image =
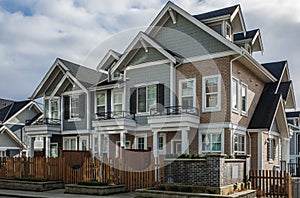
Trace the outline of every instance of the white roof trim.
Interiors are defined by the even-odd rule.
[[[4,131],[5,129],[8,133],[7,134],[18,144],[22,147],[24,147],[21,149],[26,149],[27,147],[13,132],[6,126],[4,126],[0,128],[0,132]]]
[[[120,65],[137,43],[141,41],[139,40],[142,39],[152,46],[157,50],[171,61],[174,63],[176,63],[176,58],[169,53],[165,50],[158,44],[149,37],[149,36],[142,32],[139,32],[138,34],[126,49],[124,54],[119,60],[113,67],[111,71],[112,72],[114,72]]]
[[[224,37],[219,34],[200,21],[195,18],[187,12],[173,3],[169,1],[159,14],[146,30],[146,34],[150,34],[150,32],[154,29],[156,25],[165,14],[170,8],[178,13],[203,30],[209,34],[214,37],[222,43],[226,45],[228,47],[232,49],[240,54],[242,54],[241,49],[237,46],[229,41]]]
[[[66,76],[71,78],[73,82],[79,86],[85,93],[88,93],[88,90],[77,80],[79,79],[76,79],[69,71],[68,73],[67,71]]]
[[[118,54],[118,53],[111,49],[105,54],[105,55],[98,65],[96,69],[98,70],[96,71],[100,71],[103,66],[110,57],[112,57],[116,60],[118,61],[120,58]]]
[[[53,91],[50,96],[49,100],[51,100],[57,92],[64,82],[68,77],[68,76],[69,75],[65,74],[58,84]]]

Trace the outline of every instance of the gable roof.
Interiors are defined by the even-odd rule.
[[[119,60],[122,55],[122,54],[119,53],[111,49],[105,54],[105,55],[98,65],[97,67],[97,71],[101,70],[99,69],[105,70],[110,66],[111,66],[112,63]]]
[[[207,19],[214,18],[227,15],[232,15],[234,12],[240,5],[235,5],[233,6],[232,6],[216,10],[200,14],[196,15],[194,15],[195,18],[199,20],[203,20]]]
[[[234,41],[236,41],[250,39],[252,40],[255,36],[259,30],[260,29],[254,29],[256,30],[247,31],[245,35],[243,32],[237,33],[233,35],[234,37]]]
[[[255,30],[246,31],[246,34],[244,34],[244,32],[237,33],[233,35],[233,38],[234,42],[238,44],[248,42],[251,44],[252,50],[253,51],[263,51],[263,45],[261,37],[260,30],[258,29],[253,29]]]
[[[0,121],[3,122],[7,121],[9,119],[17,113],[32,101],[29,100],[24,100],[26,101],[14,102],[7,106],[1,109],[0,110]]]
[[[22,149],[26,149],[27,148],[25,144],[6,126],[2,126],[1,128],[0,126],[0,133],[6,132],[12,139],[12,140],[18,144]]]
[[[290,81],[288,82],[284,82],[280,83],[280,84],[277,91],[278,94],[282,94],[282,98],[285,100],[287,100],[288,95],[291,85],[292,82]]]
[[[0,97],[0,109],[1,109],[9,105],[15,101],[5,99],[1,99]]]
[[[287,61],[277,61],[279,62],[275,62],[260,64],[269,71],[273,76],[277,78],[277,80],[280,80],[280,78],[282,74],[287,63]]]

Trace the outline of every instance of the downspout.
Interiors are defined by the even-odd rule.
[[[239,56],[234,58],[235,59],[230,60],[230,86],[229,84],[230,88],[230,98],[229,96],[230,102],[229,100],[230,107],[229,112],[230,110],[230,123],[229,127],[230,133],[230,155],[233,155],[233,133],[232,129],[233,131],[232,120],[232,101],[231,103],[232,99],[232,72],[233,62],[238,59],[242,57],[244,54],[243,50],[242,52]]]

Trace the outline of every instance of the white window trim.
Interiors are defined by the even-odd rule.
[[[247,141],[246,137],[247,139],[246,132],[239,131],[235,130],[234,132],[234,136],[236,135],[240,136],[244,136],[244,151],[236,151],[235,148],[235,143],[233,138],[233,147],[234,153],[242,154],[246,154],[246,145]]]
[[[232,33],[232,28],[231,24],[230,24],[227,22],[225,22],[224,25],[224,37],[229,40],[232,41],[233,34]],[[230,27],[230,32],[229,36],[227,35],[228,31],[227,33],[227,27]]]
[[[151,86],[159,84],[157,83],[149,83],[145,84],[141,84],[134,86],[137,88],[136,91],[136,111],[138,115],[149,115],[150,113],[150,109],[147,109],[148,107],[148,87]],[[138,92],[139,88],[143,88],[144,87],[146,88],[146,111],[144,112],[139,112],[138,103]],[[156,94],[158,93],[157,86],[156,88]],[[157,100],[156,102],[158,102]]]
[[[136,135],[134,139],[135,145],[135,149],[138,149],[138,138],[144,138],[144,150],[147,150],[147,134],[139,134],[137,135]]]
[[[52,114],[51,107],[52,107],[51,102],[54,101],[58,101],[58,119],[60,119],[61,115],[61,108],[60,110],[61,104],[60,97],[54,97],[50,100],[48,100],[48,109],[49,107],[48,114],[48,118],[54,119],[52,118]]]
[[[188,79],[180,79],[179,82],[179,92],[178,90],[179,96],[179,105],[182,106],[182,85],[184,82],[193,81],[194,85],[193,90],[193,107],[196,107],[196,79],[194,78],[190,78]]]
[[[174,142],[178,142],[179,143],[180,142],[182,148],[182,140],[180,139],[172,139],[171,142],[171,154],[177,154],[175,153]],[[181,153],[179,154],[182,154],[182,150]]]
[[[161,150],[159,149],[159,145],[158,146],[159,154],[163,155],[166,154],[166,134],[164,133],[159,133],[159,136],[157,137],[163,137],[163,149]],[[159,144],[159,140],[158,143]]]
[[[267,145],[268,147],[270,143],[271,146],[271,141],[269,140],[274,140],[275,142],[275,151],[274,155],[274,159],[270,159],[272,158],[269,156],[267,156],[267,162],[268,160],[269,164],[273,164],[276,157],[276,140],[275,136],[271,135],[269,135],[268,140],[269,141]],[[271,149],[270,147],[270,152],[266,154],[269,155],[267,154],[271,155],[271,150],[274,150],[274,149]],[[279,141],[277,139],[277,145]],[[268,151],[268,148],[267,149]]]
[[[119,105],[121,104],[122,106],[121,111],[123,111],[124,107],[123,108],[124,104],[123,102],[124,94],[124,90],[122,89],[115,89],[117,90],[113,90],[112,92],[111,103],[111,108],[113,113],[114,111],[114,105],[115,105],[114,101],[114,97],[115,93],[120,93],[122,95],[122,99],[120,104],[117,104]],[[107,106],[105,101],[105,107]],[[106,96],[105,97],[106,99]]]
[[[234,108],[232,104],[232,101],[231,102],[232,108],[232,112],[239,113],[240,100],[240,96],[239,91],[240,93],[239,89],[240,91],[239,81],[236,77],[232,77],[232,84],[233,86],[233,81],[236,81],[237,85],[237,88],[236,93],[237,91],[236,95],[237,93],[236,100],[237,104],[237,108]],[[231,101],[232,99],[233,101],[233,96],[231,96]],[[232,91],[233,94],[233,87],[231,87]]]
[[[65,148],[66,147],[65,142],[66,140],[71,141],[73,139],[75,139],[76,143],[75,146],[75,150],[77,150],[77,137],[75,136],[71,136],[73,137],[63,137],[63,150],[70,150]]]
[[[115,155],[117,157],[119,157],[118,146],[119,148],[118,144],[120,144],[120,141],[116,141]],[[123,149],[127,150],[125,149],[130,149],[131,143],[131,141],[127,140],[125,142],[125,148]],[[126,143],[129,143],[129,148],[126,148]]]
[[[82,151],[82,141],[85,140],[86,140],[86,144],[87,142],[86,147],[88,148],[86,148],[88,152],[89,148],[89,140],[88,142],[89,138],[86,136],[82,136],[80,137],[79,138],[79,150]]]
[[[107,112],[107,91],[106,90],[104,91],[98,91],[94,93],[94,111],[96,115],[96,118],[98,118],[97,113],[98,113],[97,110],[97,106],[98,108],[97,103],[97,95],[101,93],[104,93],[105,97],[104,95],[105,99],[105,112]]]
[[[242,82],[241,85],[241,92],[240,96],[241,104],[241,114],[244,116],[248,116],[248,85]],[[242,92],[244,86],[246,89],[246,103],[245,101],[246,105],[246,111],[243,111],[243,105],[242,107],[243,103],[242,98]]]
[[[222,75],[218,74],[217,75],[203,76],[202,81],[202,112],[213,112],[220,111],[221,109],[221,80],[221,76]],[[218,104],[217,107],[206,107],[206,86],[205,82],[206,80],[211,78],[215,78],[216,76],[218,79],[218,90],[217,94],[218,96],[217,100]]]
[[[211,151],[203,151],[202,148],[202,135],[207,134],[221,134],[221,152],[219,153],[224,154],[225,150],[225,144],[224,140],[225,142],[224,135],[224,128],[215,128],[215,129],[199,130],[198,141],[199,154],[205,153],[209,153]]]
[[[50,149],[51,147],[51,145],[55,145],[57,148],[57,155],[59,155],[58,143],[50,143]],[[52,157],[54,156],[51,156],[51,150],[50,151],[50,156]]]
[[[79,117],[75,117],[73,118],[71,117],[72,115],[72,109],[71,111],[72,107],[72,98],[74,97],[78,97],[78,101],[80,97],[80,94],[72,94],[74,95],[69,95],[69,116],[70,118],[67,120],[70,122],[77,121],[81,121],[80,116],[79,118],[80,115],[77,116]],[[78,107],[79,115],[80,113],[80,103]]]

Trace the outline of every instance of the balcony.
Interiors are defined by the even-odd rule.
[[[61,130],[61,121],[58,119],[47,118],[43,118],[36,121],[30,120],[26,120],[25,126],[25,130],[26,134],[30,136],[45,135],[60,134]]]
[[[113,112],[104,112],[96,113],[96,118],[97,119],[92,122],[92,126],[95,127],[96,131],[101,132],[109,132],[113,133],[114,132],[119,133],[117,132],[124,131],[133,130],[134,127],[136,127],[135,116],[135,115],[125,111],[115,111]]]
[[[181,106],[170,106],[172,107],[159,108],[155,109],[151,109],[150,114],[148,118],[148,122],[152,130],[167,131],[175,131],[183,129],[198,128],[198,126],[200,122],[199,110],[197,108],[193,107],[187,107],[185,108]]]

